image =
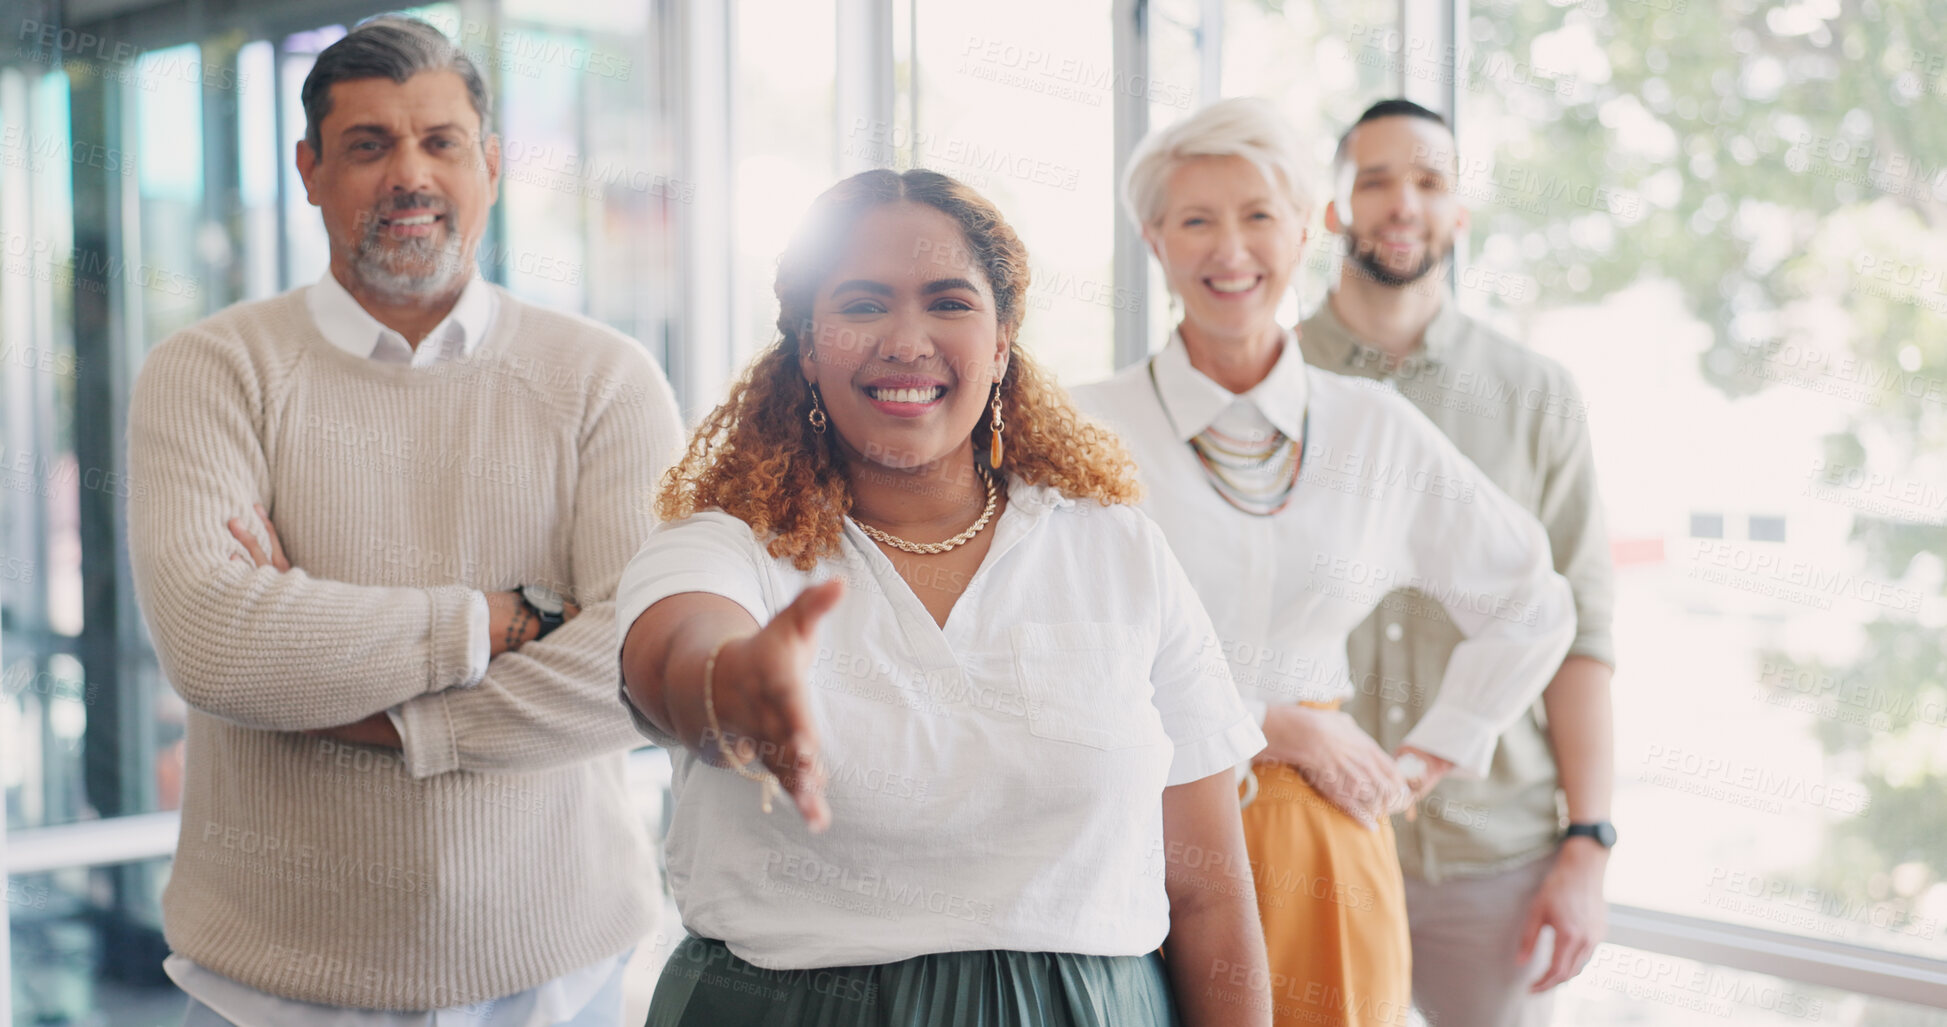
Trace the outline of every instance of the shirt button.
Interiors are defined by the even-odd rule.
[[[1388,623],[1385,628],[1385,634],[1388,641],[1397,642],[1403,638],[1403,629],[1399,623]]]
[[[1388,722],[1393,724],[1397,724],[1403,721],[1405,717],[1404,709],[1399,706],[1392,706],[1387,709],[1385,716]]]

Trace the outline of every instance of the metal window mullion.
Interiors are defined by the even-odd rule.
[[[733,268],[732,241],[731,107],[732,43],[729,8],[715,0],[674,0],[669,57],[679,100],[675,107],[677,152],[681,180],[696,183],[692,202],[678,214],[679,252],[686,256],[676,264],[682,306],[673,319],[668,372],[680,406],[700,417],[713,406],[728,378],[733,350],[730,336]]]
[[[0,906],[0,995],[9,996],[6,1002],[0,1002],[0,1027],[12,1027],[11,953],[10,949],[12,900],[10,893],[7,902]],[[12,291],[16,297],[24,295],[24,290],[8,290],[4,281],[0,281],[0,325],[19,321],[17,297],[10,303],[3,294]],[[21,76],[10,68],[0,67],[0,97],[12,90],[20,90]],[[9,866],[8,827],[4,815],[0,815],[0,873],[6,873]],[[5,205],[8,191],[0,181],[0,233],[13,235]],[[9,396],[13,390],[13,371],[10,367],[0,370],[0,396]],[[8,450],[14,448],[16,435],[12,423],[0,424],[0,439],[4,439]],[[0,671],[5,668],[5,631],[0,629]],[[25,110],[23,104],[0,102],[0,107],[11,110]],[[24,505],[14,492],[5,501],[18,507]],[[17,523],[11,516],[6,522],[10,530]],[[4,334],[10,338],[20,337],[10,330]],[[11,557],[13,549],[10,545],[5,553]],[[24,181],[24,175],[16,175],[16,181]],[[11,410],[14,401],[10,398],[8,406]],[[5,175],[4,169],[0,169],[0,177]]]
[[[894,0],[836,0],[835,128],[837,173],[842,177],[895,163],[879,158],[894,151],[895,87]],[[883,147],[873,144],[875,137],[888,140]],[[860,126],[869,129],[861,135]]]
[[[1613,904],[1610,908],[1608,941],[1615,944],[1702,963],[1881,998],[1935,1007],[1947,1007],[1947,961],[1684,915]]]
[[[1449,32],[1446,51],[1454,54],[1451,71],[1449,89],[1450,100],[1446,115],[1456,140],[1456,149],[1463,153],[1457,142],[1466,124],[1460,103],[1462,84],[1465,78],[1467,52],[1470,42],[1467,28],[1470,16],[1469,0],[1446,0]],[[1471,233],[1463,231],[1455,234],[1451,259],[1448,270],[1448,285],[1451,290],[1458,281],[1459,270],[1470,262],[1471,250]]]
[[[1397,80],[1399,95],[1451,118],[1456,104],[1457,83],[1461,76],[1445,63],[1446,56],[1453,53],[1455,13],[1453,0],[1401,0],[1399,8],[1400,30],[1403,42]]]
[[[510,241],[506,213],[507,182],[503,179],[499,201],[489,206],[482,237],[476,245],[474,263],[481,276],[488,281],[504,286],[508,283]],[[499,18],[500,5],[479,0],[457,0],[456,7],[462,45],[480,46],[478,39],[499,40],[502,28]],[[476,68],[485,81],[495,115],[483,128],[483,134],[499,134],[500,115],[505,109],[507,85],[500,60],[490,58],[476,62]],[[577,152],[586,158],[585,137],[577,136]],[[476,40],[467,40],[469,26],[475,29]],[[582,104],[578,103],[575,110],[578,128]],[[480,266],[480,256],[487,256],[486,266]]]
[[[8,873],[20,875],[36,874],[75,868],[93,868],[148,861],[173,855],[180,829],[180,811],[173,810],[105,818],[14,832]]]
[[[1399,95],[1441,114],[1454,129],[1457,139],[1460,90],[1465,77],[1466,56],[1461,49],[1460,30],[1465,24],[1465,0],[1400,0],[1399,14],[1402,43],[1398,75]],[[1467,239],[1465,233],[1457,233],[1445,273],[1449,290],[1457,280],[1458,270],[1467,260]]]
[[[13,903],[9,894],[9,900],[0,906],[0,994],[8,995],[8,1000],[0,1003],[0,1027],[12,1027],[11,1009],[12,1004],[10,939],[11,935],[11,911]],[[9,870],[8,831],[4,818],[0,816],[0,873],[12,874]],[[4,667],[4,638],[0,635],[0,667]]]
[[[208,316],[242,298],[242,268],[248,252],[247,224],[241,189],[240,106],[237,95],[240,46],[231,41],[206,38],[197,42],[204,72],[201,94],[203,198],[201,216],[204,224],[218,226],[228,243],[228,256],[220,268],[203,261],[203,316]],[[207,71],[213,58],[229,73],[230,87],[224,88]]]
[[[907,168],[921,167],[920,75],[919,24],[918,0],[907,0],[905,17],[907,32],[906,50],[905,54],[908,70],[906,94],[909,126]]]
[[[9,521],[8,552],[30,564],[32,585],[11,584],[8,603],[17,633],[34,639],[35,665],[46,658],[48,553],[41,540],[47,538],[47,502],[39,492],[9,491],[7,501],[16,513]],[[48,452],[56,435],[53,420],[54,391],[52,377],[12,362],[0,377],[0,413],[11,460],[17,453]],[[54,346],[52,287],[35,274],[0,274],[0,337],[19,345]],[[46,236],[37,221],[39,183],[26,161],[0,166],[0,230],[9,238],[37,240]],[[34,122],[36,75],[30,70],[8,68],[0,78],[0,109],[9,112],[8,126],[18,126],[24,138],[41,138],[52,128]]]
[[[1149,336],[1148,254],[1138,229],[1121,209],[1118,190],[1133,150],[1148,131],[1148,100],[1139,90],[1115,89],[1113,97],[1113,180],[1111,188],[1113,235],[1112,278],[1117,297],[1128,296],[1129,302],[1115,304],[1113,324],[1113,366],[1119,369],[1146,358],[1150,349]],[[1148,0],[1112,0],[1112,57],[1117,82],[1150,81]]]
[[[275,255],[277,288],[280,292],[292,288],[289,248],[286,242],[289,238],[289,219],[287,207],[290,197],[289,175],[283,162],[295,159],[295,154],[284,151],[288,128],[285,110],[286,100],[283,69],[287,54],[284,34],[272,36],[271,79],[273,114],[273,144],[278,153],[277,171],[273,177],[275,193]]]
[[[74,456],[82,474],[123,471],[127,400],[143,324],[141,304],[129,274],[116,272],[141,261],[139,206],[134,179],[75,162],[72,170],[75,270],[72,283],[76,366]],[[83,629],[77,650],[86,680],[107,700],[89,713],[83,757],[89,798],[104,817],[141,809],[154,774],[143,774],[148,745],[146,696],[131,685],[124,658],[129,640],[137,637],[126,620],[129,601],[120,500],[105,490],[80,488],[78,511],[83,587]],[[119,148],[137,131],[134,104],[122,102],[132,89],[103,67],[78,77],[72,90],[71,119],[75,137]]]
[[[1225,30],[1224,11],[1225,0],[1202,0],[1197,33],[1197,42],[1199,54],[1199,78],[1200,106],[1212,103],[1222,98],[1222,54]]]

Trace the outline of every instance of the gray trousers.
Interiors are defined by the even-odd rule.
[[[1433,1027],[1547,1027],[1553,1008],[1552,994],[1530,995],[1527,987],[1545,971],[1550,959],[1549,932],[1545,931],[1527,965],[1516,963],[1529,906],[1556,860],[1551,855],[1491,877],[1452,879],[1433,885],[1407,876],[1405,892],[1411,938],[1414,1002]]]

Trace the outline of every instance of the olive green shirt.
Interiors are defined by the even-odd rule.
[[[1413,353],[1401,359],[1366,346],[1347,329],[1326,302],[1302,325],[1301,346],[1306,361],[1325,370],[1385,381],[1416,405],[1501,489],[1541,521],[1551,544],[1555,568],[1572,586],[1579,628],[1568,653],[1615,665],[1612,640],[1613,572],[1595,477],[1584,402],[1566,369],[1458,311],[1450,294]],[[1566,819],[1541,700],[1499,739],[1488,776],[1474,781],[1448,776],[1424,802],[1417,820],[1395,819],[1400,860],[1405,874],[1429,882],[1499,873],[1550,853],[1557,844]],[[1464,638],[1439,604],[1409,589],[1393,593],[1348,639],[1348,655],[1356,690],[1346,708],[1389,752],[1397,748],[1434,699],[1453,648]]]

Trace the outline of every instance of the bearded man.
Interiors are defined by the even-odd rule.
[[[308,131],[294,154],[310,202],[321,209],[331,248],[329,270],[314,284],[224,310],[158,344],[134,387],[129,445],[132,473],[151,486],[129,504],[130,554],[140,601],[164,672],[189,706],[181,835],[163,903],[169,974],[189,996],[189,1027],[492,1027],[618,1024],[627,954],[655,927],[661,906],[651,847],[625,786],[625,756],[638,737],[617,706],[614,593],[621,571],[649,535],[654,485],[681,443],[682,429],[665,376],[638,343],[584,318],[533,306],[480,279],[473,262],[501,177],[488,88],[465,53],[425,22],[389,16],[364,22],[319,55],[301,91]]]
[[[1497,486],[1540,520],[1549,537],[1555,569],[1571,584],[1579,625],[1569,653],[1535,707],[1500,738],[1486,779],[1445,778],[1418,805],[1418,814],[1395,823],[1411,933],[1414,1002],[1442,1027],[1527,1027],[1549,1022],[1549,990],[1580,972],[1606,930],[1603,879],[1615,832],[1608,820],[1614,770],[1611,709],[1613,574],[1591,454],[1586,407],[1566,369],[1459,311],[1445,283],[1455,236],[1469,226],[1466,193],[1453,134],[1438,113],[1397,98],[1371,106],[1341,138],[1334,161],[1335,189],[1324,223],[1344,240],[1342,273],[1328,299],[1302,327],[1301,345],[1306,361],[1327,370],[1386,381],[1420,408]],[[1389,597],[1347,642],[1357,695],[1346,708],[1385,749],[1395,751],[1434,699],[1451,654],[1463,637],[1437,602],[1407,591]]]

